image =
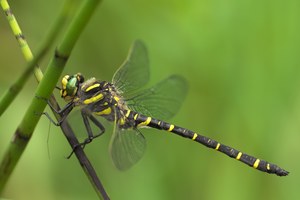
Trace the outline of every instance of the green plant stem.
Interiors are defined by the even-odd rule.
[[[77,14],[72,21],[61,43],[58,47],[46,70],[45,75],[38,86],[36,92],[36,96],[43,97],[48,99],[50,96],[58,80],[72,50],[79,36],[97,5],[99,2],[99,0],[86,0],[83,4]],[[37,113],[42,113],[46,105],[46,102],[38,98],[33,98],[32,102],[27,110],[23,119],[15,132],[13,137],[1,163],[0,170],[0,194],[3,189],[6,183],[22,154],[29,141],[36,126],[40,117]],[[100,198],[103,197],[97,193]]]
[[[33,55],[17,22],[6,0],[1,0],[1,6],[5,13],[10,24],[14,34],[21,48],[23,53],[26,60],[29,61],[24,72],[20,76],[10,87],[4,94],[1,98],[0,103],[0,116],[2,115],[22,89],[27,81],[31,75],[32,71],[34,71],[35,76],[38,82],[42,79],[43,75],[37,64],[39,60],[41,60],[46,53],[57,36],[67,18],[69,14],[70,0],[65,1],[63,8],[61,12],[51,28],[45,39],[42,43],[38,49],[36,56],[33,57]]]
[[[50,46],[49,42],[52,42],[59,31],[57,30],[61,30],[61,24],[65,21],[66,17],[69,13],[70,4],[72,0],[66,0],[64,6],[60,15],[54,24],[47,38],[43,44],[38,52],[36,57],[34,58],[25,38],[13,14],[7,1],[5,0],[1,0],[1,6],[4,11],[6,15],[13,32],[16,37],[21,49],[24,56],[26,60],[30,62],[24,73],[27,73],[20,78],[11,88],[7,95],[4,96],[2,103],[3,111],[7,108],[10,103],[18,93],[17,89],[21,90],[22,85],[27,80],[23,80],[29,76],[29,72],[34,68],[34,73],[36,78],[38,82],[42,79],[43,75],[36,63],[40,60],[40,56],[42,57]],[[100,199],[110,199],[105,191],[103,186],[96,173],[84,152],[81,148],[75,148],[75,154],[77,157],[79,162],[94,188]],[[78,146],[78,141],[72,129],[66,120],[65,120],[61,127],[62,130],[71,147]],[[60,110],[59,106],[53,95],[52,95],[50,99],[51,106],[56,108],[56,110]],[[58,121],[61,117],[54,112],[56,118]],[[36,69],[34,67],[36,65]]]

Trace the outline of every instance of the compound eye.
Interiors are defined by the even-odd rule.
[[[77,92],[78,88],[79,82],[77,78],[77,74],[72,76],[67,75],[63,77],[61,82],[62,84],[62,88],[60,92],[62,98],[63,98],[67,101],[68,101],[74,98]]]

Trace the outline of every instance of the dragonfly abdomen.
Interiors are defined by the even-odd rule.
[[[288,172],[274,164],[268,162],[254,157],[237,150],[233,148],[220,143],[214,140],[204,136],[192,131],[172,124],[150,117],[128,110],[126,113],[126,117],[134,120],[137,127],[146,126],[171,132],[186,138],[190,139],[208,147],[216,150],[225,154],[230,157],[240,161],[248,165],[249,166],[261,171],[273,174],[280,176],[287,176]]]

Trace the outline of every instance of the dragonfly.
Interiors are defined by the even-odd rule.
[[[64,121],[75,107],[80,107],[81,114],[87,133],[87,138],[79,145],[83,147],[95,138],[100,136],[105,132],[105,128],[97,117],[99,116],[113,123],[114,127],[109,147],[109,151],[113,162],[117,169],[122,170],[126,170],[138,162],[144,154],[146,147],[146,142],[145,138],[141,132],[142,128],[149,127],[163,131],[167,131],[191,140],[218,151],[247,165],[261,171],[280,176],[287,176],[289,172],[276,165],[261,159],[252,156],[188,129],[173,124],[166,121],[175,115],[178,111],[187,94],[188,86],[186,79],[179,75],[172,75],[168,77],[151,87],[146,87],[150,77],[150,71],[148,53],[145,44],[141,41],[137,40],[133,44],[125,61],[115,73],[111,82],[103,81],[92,78],[86,80],[80,72],[73,75],[66,75],[62,78],[60,92],[61,97],[68,103],[62,109],[56,112],[62,116],[58,124]],[[99,128],[100,132],[94,135],[91,126],[91,122]]]

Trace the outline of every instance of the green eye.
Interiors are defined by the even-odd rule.
[[[62,84],[62,88],[60,92],[61,93],[61,97],[68,101],[74,98],[76,94],[78,89],[78,85],[79,85],[81,79],[79,79],[77,73],[76,75],[70,76],[68,75],[64,76],[61,82]]]
[[[76,87],[77,83],[77,79],[75,77],[71,77],[66,86],[66,89],[68,96],[72,96],[75,95],[76,92],[75,92],[77,89],[77,85]]]

